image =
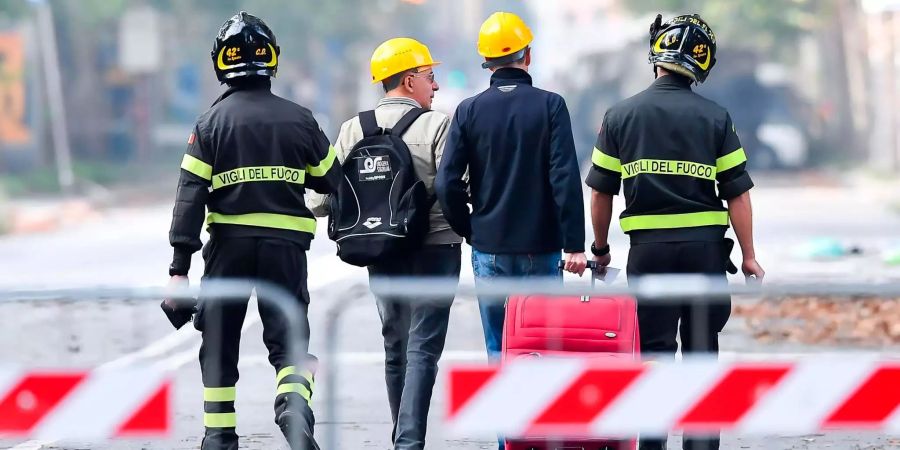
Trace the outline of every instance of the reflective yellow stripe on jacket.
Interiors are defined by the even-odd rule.
[[[627,179],[642,174],[663,174],[689,176],[702,179],[711,180],[715,180],[716,172],[716,167],[687,161],[675,160],[664,160],[643,159],[622,165],[622,178]]]
[[[237,215],[228,215],[217,213],[210,213],[207,217],[207,224],[225,224],[264,227],[304,232],[314,234],[316,229],[316,220],[312,218],[269,213],[253,213]]]
[[[322,177],[330,170],[336,159],[336,150],[330,145],[327,155],[316,165],[307,165],[306,170],[309,175],[315,177]]]
[[[236,184],[248,182],[282,181],[297,184],[303,184],[305,180],[305,171],[284,166],[258,166],[256,167],[241,167],[229,171],[216,174],[212,176],[212,189],[217,189]]]
[[[623,179],[630,178],[640,174],[666,174],[690,176],[703,179],[714,180],[717,173],[725,172],[747,161],[746,155],[742,147],[724,156],[717,158],[715,167],[690,161],[672,160],[641,159],[622,165],[620,159],[610,156],[595,147],[592,154],[592,163],[597,166],[611,171],[621,173]]]
[[[195,157],[185,153],[181,164],[181,168],[205,180],[210,180],[212,175],[212,166]]]
[[[628,232],[636,230],[668,229],[720,225],[727,226],[729,222],[728,212],[722,211],[715,211],[711,212],[705,212],[678,214],[650,215],[632,216],[620,219],[620,224],[623,231]]]
[[[743,148],[740,148],[716,160],[716,168],[717,172],[724,172],[733,168],[747,161],[746,155]]]
[[[615,172],[621,172],[622,168],[621,163],[619,159],[606,154],[599,149],[595,147],[592,154],[592,161],[594,165]]]

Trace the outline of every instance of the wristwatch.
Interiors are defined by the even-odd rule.
[[[594,241],[593,243],[592,241],[590,248],[591,251],[594,256],[600,257],[608,255],[610,252],[610,248],[609,244],[608,244],[603,247],[598,249],[595,245]]]

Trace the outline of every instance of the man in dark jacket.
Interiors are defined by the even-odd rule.
[[[275,418],[293,449],[317,449],[313,436],[314,417],[310,405],[316,359],[310,355],[297,361],[292,355],[307,355],[309,335],[307,313],[308,300],[306,252],[315,233],[316,219],[304,205],[305,187],[323,193],[334,193],[341,177],[334,151],[309,110],[270,93],[270,78],[276,74],[279,52],[273,32],[259,19],[242,11],[227,21],[219,31],[212,57],[218,79],[230,87],[199,119],[189,139],[182,165],[170,236],[175,255],[169,271],[173,283],[185,283],[193,253],[201,248],[200,233],[206,207],[210,239],[203,251],[205,263],[204,280],[220,278],[260,279],[282,287],[297,297],[297,314],[303,325],[303,342],[289,342],[286,317],[270,303],[260,300],[259,310],[264,328],[263,337],[276,373]],[[202,333],[200,359],[204,388],[204,450],[239,449],[234,404],[241,330],[247,307],[247,302],[201,301],[194,324]]]
[[[487,60],[482,66],[493,71],[490,88],[478,95],[465,100],[458,107],[451,123],[444,155],[436,180],[436,191],[445,216],[454,231],[466,238],[473,248],[473,269],[478,281],[498,277],[557,277],[561,249],[565,254],[565,270],[581,275],[587,265],[584,250],[585,228],[582,193],[569,115],[565,102],[558,94],[535,88],[529,75],[531,32],[522,20],[512,13],[498,12],[489,17],[481,27],[478,44],[479,53]],[[489,359],[496,361],[500,356],[504,315],[503,299],[478,298]],[[463,178],[468,169],[468,187]],[[468,210],[471,192],[472,211]]]

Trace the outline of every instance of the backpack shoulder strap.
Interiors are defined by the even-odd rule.
[[[364,137],[374,136],[383,133],[383,129],[378,126],[374,109],[369,111],[359,112],[359,120]]]
[[[423,114],[430,111],[422,108],[413,108],[404,115],[391,129],[391,134],[396,136],[401,137],[416,120]]]

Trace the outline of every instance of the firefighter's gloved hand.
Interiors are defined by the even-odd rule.
[[[190,299],[165,299],[160,305],[166,316],[170,322],[176,329],[180,329],[184,325],[192,320],[193,315],[196,311],[196,300]]]
[[[170,322],[176,329],[179,329],[192,319],[193,315],[196,311],[197,303],[196,299],[174,296],[170,296],[163,300],[160,306],[163,311]],[[188,277],[175,275],[170,278],[169,287],[187,287],[189,284]]]

